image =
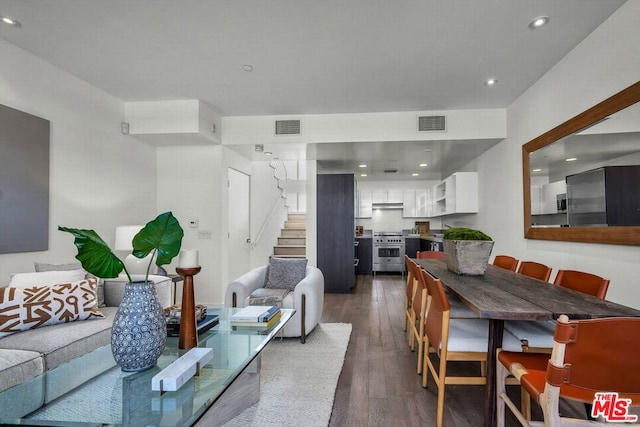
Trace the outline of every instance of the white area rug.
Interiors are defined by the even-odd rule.
[[[270,426],[327,426],[330,419],[337,383],[341,372],[352,328],[352,324],[338,323],[320,323],[308,337],[305,344],[301,344],[299,339],[283,339],[276,338],[264,349],[262,358],[260,402],[246,410],[224,425],[224,427]]]

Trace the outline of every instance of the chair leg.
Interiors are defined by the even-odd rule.
[[[301,297],[302,306],[301,309],[301,343],[305,345],[306,339],[305,323],[306,311],[306,296],[304,293]]]

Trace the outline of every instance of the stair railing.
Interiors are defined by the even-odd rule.
[[[272,205],[268,215],[265,218],[261,226],[251,244],[254,249],[261,240],[272,217],[276,211],[281,200],[284,200],[284,206],[288,208],[286,201],[286,193],[285,189],[286,187],[287,173],[285,164],[280,160],[269,161],[269,166],[274,169],[273,175],[277,186],[280,190],[280,197],[276,199]]]

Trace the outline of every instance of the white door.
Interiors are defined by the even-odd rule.
[[[234,280],[250,270],[250,176],[236,170],[229,168],[228,171],[228,242],[228,281]]]

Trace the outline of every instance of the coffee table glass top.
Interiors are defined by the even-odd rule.
[[[20,420],[5,420],[0,413],[0,423],[57,426],[89,426],[102,425],[125,426],[191,426],[222,394],[282,328],[296,311],[283,308],[281,317],[275,325],[267,330],[256,328],[232,328],[229,323],[229,316],[240,309],[234,308],[208,308],[208,314],[219,314],[219,325],[199,335],[198,347],[213,348],[213,359],[201,369],[200,375],[192,378],[178,390],[164,393],[151,390],[151,378],[187,351],[178,349],[178,338],[168,338],[166,347],[156,367],[140,373],[126,373],[116,366],[56,400],[44,406]]]

